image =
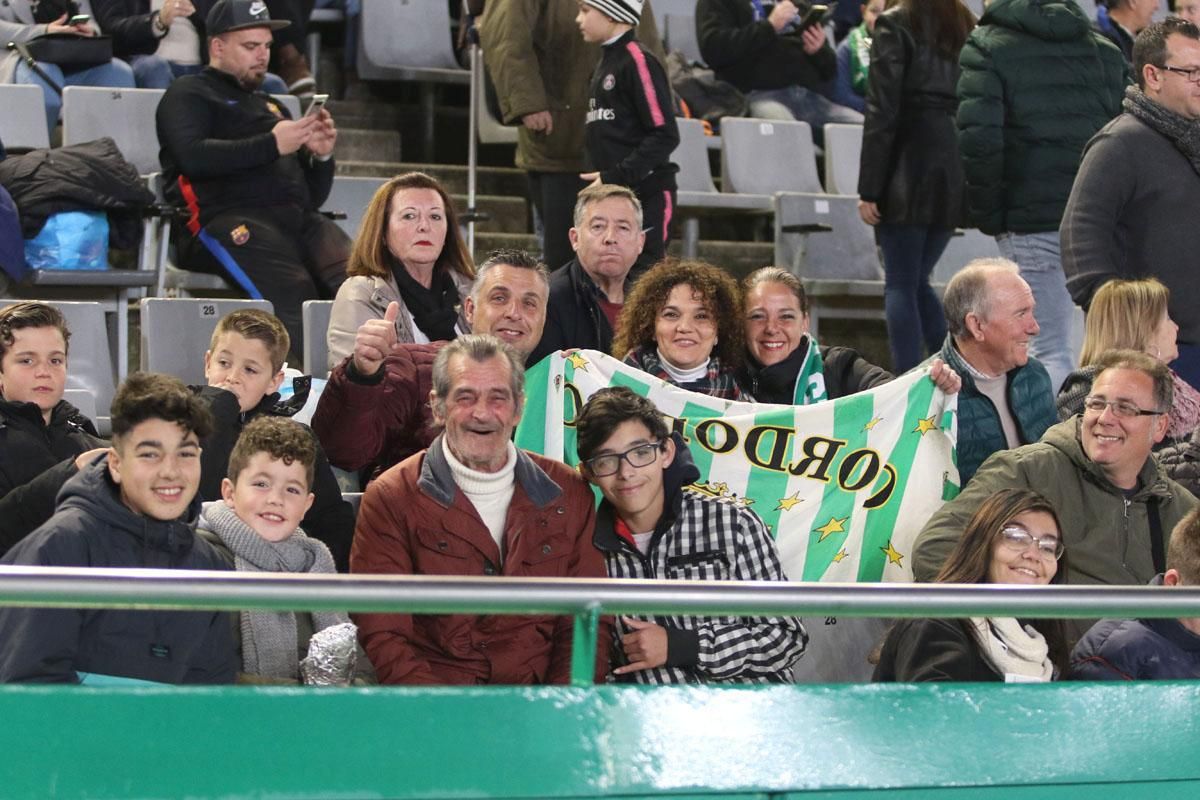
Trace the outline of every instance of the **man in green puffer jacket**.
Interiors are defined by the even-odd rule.
[[[1018,264],[1022,275],[1034,292],[1042,332],[1031,352],[1047,367],[1055,391],[1074,367],[1076,356],[1070,349],[1070,327],[1075,308],[1067,288],[1060,256],[1059,227],[1086,142],[1121,111],[1122,93],[1133,77],[1119,50],[1091,27],[1090,21],[1073,0],[992,0],[960,55],[958,126],[960,150],[967,182],[971,224],[996,238],[1001,254]]]
[[[1038,443],[998,452],[987,460],[961,494],[933,514],[913,546],[914,577],[919,581],[931,581],[957,543],[969,520],[987,497],[1004,488],[1027,488],[1043,493],[1057,513],[1068,560],[1067,584],[1144,585],[1165,568],[1165,551],[1170,531],[1198,502],[1195,496],[1167,476],[1150,453],[1153,446],[1165,436],[1167,421],[1163,410],[1171,407],[1172,381],[1166,366],[1148,356],[1132,351],[1109,351],[1098,361],[1099,370],[1083,414],[1052,426]],[[1074,639],[1086,631],[1092,621],[1073,620],[1067,625]]]

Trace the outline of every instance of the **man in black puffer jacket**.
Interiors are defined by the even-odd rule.
[[[192,526],[200,510],[195,498],[200,478],[200,438],[210,432],[212,416],[178,379],[149,373],[131,375],[118,392],[112,406],[114,445],[107,455],[88,465],[62,488],[56,515],[9,551],[0,563],[27,566],[104,567],[227,570],[229,566],[210,544],[196,538]],[[228,616],[225,612],[5,607],[0,612],[0,682],[82,683],[128,679],[166,683],[232,683],[237,666]]]
[[[1073,369],[1077,355],[1070,348],[1070,325],[1075,311],[1062,267],[1058,229],[1087,140],[1120,113],[1124,88],[1132,78],[1119,50],[1091,28],[1090,22],[1073,0],[993,0],[967,41],[960,58],[958,137],[965,175],[970,222],[985,233],[995,236],[1001,255],[1017,263],[1036,300],[1041,335],[1032,343],[1031,353],[1045,365],[1055,391]]]

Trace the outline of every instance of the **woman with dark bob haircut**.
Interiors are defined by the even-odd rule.
[[[1063,676],[1069,653],[1061,621],[990,617],[963,619],[906,619],[894,625],[885,639],[872,680],[879,682],[975,681],[1047,681]],[[964,534],[936,578],[938,583],[1047,585],[1064,583],[1069,570],[1058,518],[1047,500],[1035,491],[1006,488],[984,502],[967,525]]]
[[[462,314],[462,301],[468,294],[476,270],[461,235],[456,210],[445,188],[435,179],[419,171],[396,176],[380,187],[370,201],[353,245],[347,269],[347,279],[341,286],[334,301],[327,333],[328,365],[331,369],[353,352],[357,329],[368,320],[383,317],[390,303],[397,302],[400,310],[396,320],[397,341],[404,343],[450,340],[471,329]]]
[[[705,262],[667,260],[655,265],[639,279],[626,299],[613,343],[613,355],[641,370],[687,390],[725,399],[749,401],[753,399],[737,385],[734,374],[742,359],[743,337],[741,292],[735,280],[719,268]]]

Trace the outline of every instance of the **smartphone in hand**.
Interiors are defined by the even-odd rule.
[[[799,31],[804,31],[814,26],[823,24],[829,11],[829,6],[821,4],[812,4],[802,18],[798,27]]]
[[[329,98],[329,94],[316,94],[305,112],[304,117],[314,116],[320,113]]]

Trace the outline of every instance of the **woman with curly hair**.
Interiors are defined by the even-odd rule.
[[[640,278],[626,300],[613,344],[613,354],[628,364],[687,390],[725,399],[751,401],[751,397],[741,390],[733,376],[742,359],[743,340],[741,292],[735,280],[719,268],[705,262],[667,260],[653,267]]]
[[[416,171],[396,176],[380,187],[368,205],[347,265],[347,277],[335,298],[327,331],[328,366],[331,370],[353,352],[358,328],[370,319],[382,319],[390,303],[399,302],[399,315],[396,321],[397,341],[423,343],[453,339],[471,330],[462,313],[462,303],[469,291],[476,271],[460,231],[456,209],[446,189],[433,177]]]

